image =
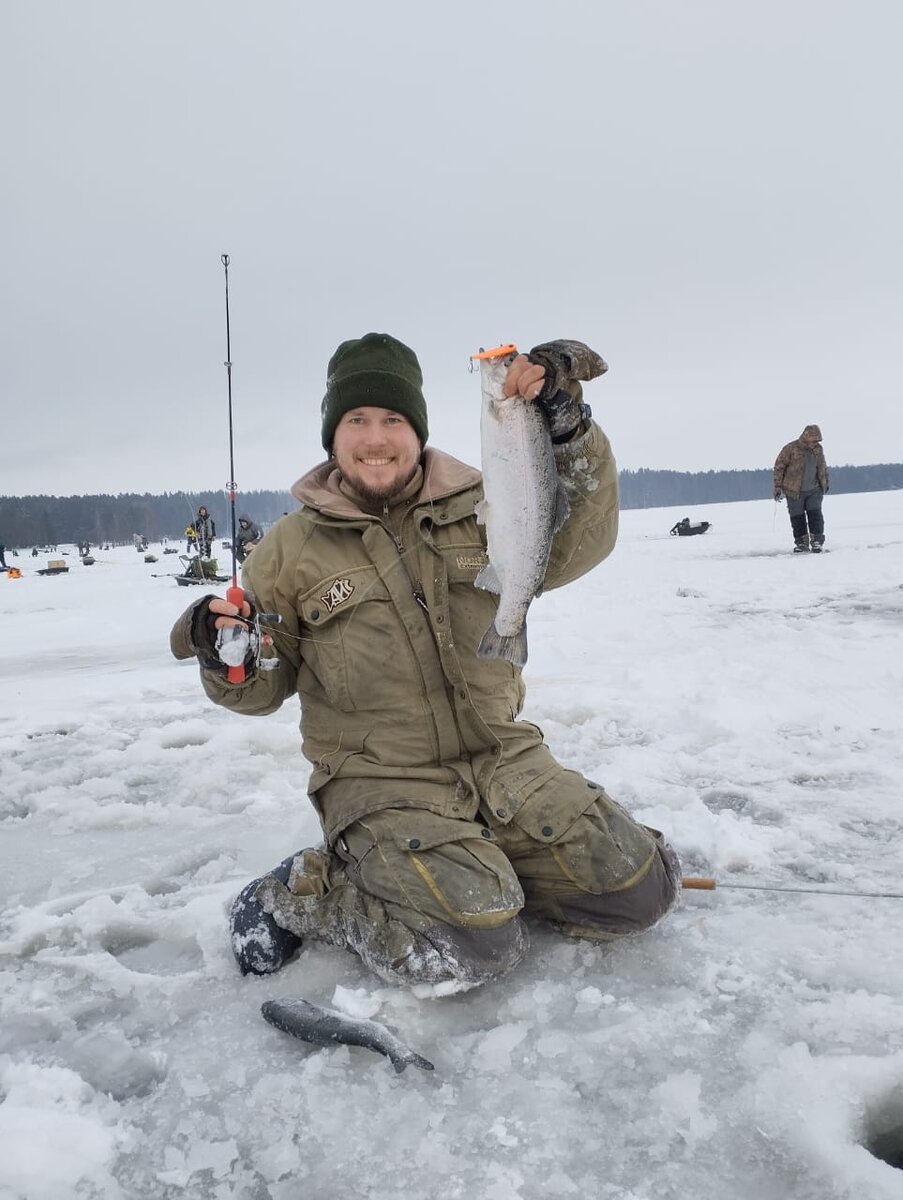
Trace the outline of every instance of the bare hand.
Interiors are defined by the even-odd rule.
[[[223,599],[217,597],[211,600],[208,607],[211,614],[221,614],[216,617],[214,624],[217,629],[238,625],[242,625],[246,623],[235,619],[240,615],[246,618],[250,618],[251,608],[247,601],[243,601],[240,612],[237,606]]]
[[[519,396],[527,400],[534,400],[539,396],[545,382],[546,374],[545,367],[540,364],[531,362],[527,355],[519,354],[509,366],[504,385],[504,396],[509,397]]]

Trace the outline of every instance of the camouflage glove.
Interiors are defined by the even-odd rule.
[[[537,400],[546,417],[553,443],[559,444],[570,440],[583,422],[589,419],[592,410],[582,402],[582,390],[579,380],[588,381],[606,372],[608,368],[603,359],[586,345],[578,341],[560,339],[535,346],[527,356],[530,361],[544,367],[546,372],[545,382]]]

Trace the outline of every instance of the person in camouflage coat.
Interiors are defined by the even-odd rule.
[[[215,523],[206,506],[201,505],[192,523],[195,534],[194,539],[200,558],[210,558],[212,553],[212,544],[216,534],[216,528]]]
[[[321,438],[330,456],[291,489],[302,507],[275,524],[248,559],[242,577],[257,610],[282,616],[258,662],[249,656],[245,683],[230,683],[216,653],[217,631],[235,624],[236,606],[206,596],[187,609],[172,631],[175,657],[200,659],[202,685],[213,702],[246,714],[269,714],[295,693],[300,697],[303,752],[313,766],[307,791],[323,826],[324,844],[293,855],[242,890],[231,910],[232,946],[242,972],[264,974],[280,968],[308,937],[352,949],[385,981],[456,988],[483,983],[514,968],[528,949],[524,913],[550,921],[567,933],[605,940],[647,928],[674,904],[679,888],[679,863],[659,833],[636,822],[600,785],[558,764],[535,725],[518,718],[525,700],[521,670],[509,662],[477,656],[479,640],[495,615],[498,597],[473,585],[486,560],[486,533],[473,512],[483,495],[480,472],[425,444],[429,433],[419,365],[411,350],[387,335],[372,334],[341,345],[330,362]],[[580,342],[554,342],[517,357],[509,369],[507,391],[542,406],[549,419],[559,474],[570,494],[571,514],[553,542],[544,588],[562,587],[600,563],[614,548],[618,522],[617,471],[609,441],[582,403],[581,383],[607,369],[601,359]]]
[[[822,501],[829,488],[829,475],[821,442],[822,436],[819,426],[813,424],[806,426],[798,439],[785,445],[779,453],[774,465],[773,479],[774,497],[776,503],[786,496],[793,537],[795,552],[811,551],[821,552],[825,540]]]

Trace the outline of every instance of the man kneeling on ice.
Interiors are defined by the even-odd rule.
[[[199,657],[203,687],[214,702],[244,714],[270,714],[295,692],[300,697],[303,752],[313,765],[308,791],[322,824],[326,844],[294,854],[240,892],[231,910],[232,946],[242,973],[268,974],[286,964],[307,937],[351,949],[385,981],[470,987],[501,976],[520,962],[528,946],[522,913],[549,921],[565,933],[604,941],[644,929],[666,914],[679,892],[679,865],[659,833],[636,822],[597,785],[556,762],[535,725],[516,719],[525,699],[521,671],[511,662],[476,654],[482,636],[495,617],[500,597],[473,585],[486,561],[486,530],[474,514],[482,495],[481,473],[427,444],[428,426],[420,365],[412,350],[388,335],[373,333],[341,344],[329,362],[321,440],[330,457],[295,484],[293,494],[302,506],[268,531],[243,568],[248,596],[241,615],[279,614],[280,622],[244,660],[245,681],[233,684],[217,652],[239,624],[237,606],[208,595],[186,610],[173,629],[171,643],[176,658]],[[559,340],[514,358],[505,376],[504,394],[540,406],[548,421],[558,475],[568,492],[570,514],[552,540],[544,589],[567,585],[601,562],[614,548],[618,523],[618,473],[608,440],[583,403],[581,384],[607,370],[601,358],[580,342]]]

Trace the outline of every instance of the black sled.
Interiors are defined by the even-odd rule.
[[[689,518],[685,517],[674,525],[669,531],[671,535],[682,536],[690,536],[705,534],[711,526],[711,522],[703,521],[696,524],[691,524]]]

